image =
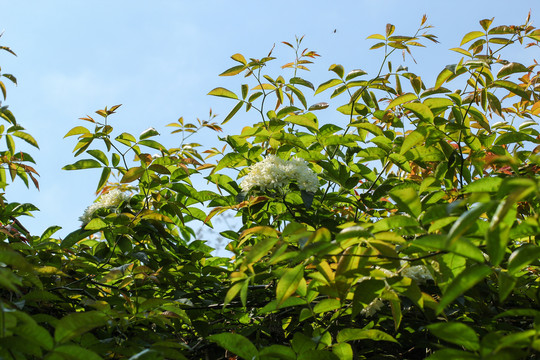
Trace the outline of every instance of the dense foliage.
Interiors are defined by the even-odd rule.
[[[480,20],[480,29],[466,34],[454,51],[464,56],[459,63],[443,67],[434,84],[425,84],[420,76],[390,62],[394,55],[412,56],[412,48],[437,41],[424,17],[416,34],[409,36],[394,35],[394,25],[387,25],[385,34],[372,34],[373,50],[383,58],[377,74],[331,65],[331,78],[317,87],[300,76],[318,55],[301,47],[302,39],[284,45],[294,49],[295,59],[283,66],[284,75],[272,76],[265,71],[273,55],[247,61],[241,53],[231,56],[237,64],[220,75],[245,75],[238,93],[219,87],[209,93],[232,100],[234,106],[222,124],[234,118],[242,108],[258,117],[258,122],[245,127],[240,134],[222,137],[223,150],[187,142],[193,133],[222,130],[212,119],[188,124],[182,119],[170,125],[181,138],[181,145],[170,149],[157,141],[158,132],[152,127],[137,137],[116,131],[112,118],[119,105],[100,110],[65,135],[78,138],[73,153],[81,159],[63,169],[101,169],[97,199],[81,217],[82,226],[61,240],[53,236],[60,227],[52,226],[39,236],[29,234],[19,218],[37,209],[33,205],[7,202],[3,196],[0,211],[0,359],[421,359],[534,359],[540,352],[539,204],[540,134],[536,120],[540,113],[540,86],[536,60],[525,65],[511,60],[516,51],[527,58],[538,45],[540,34],[528,21],[522,26],[493,26],[491,20]],[[0,153],[0,183],[5,190],[15,178],[38,185],[31,155],[15,149],[16,137],[37,147],[37,143],[17,122],[5,105],[0,111],[4,124],[0,130],[8,148]],[[241,231],[223,230],[232,258],[217,257],[193,229],[198,222],[209,226],[222,213],[234,213],[241,223]],[[201,175],[216,186],[216,191],[199,191],[192,181]],[[325,95],[329,103],[311,100]],[[0,84],[5,99],[7,86]]]

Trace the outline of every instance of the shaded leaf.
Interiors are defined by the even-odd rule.
[[[245,337],[239,334],[231,333],[222,333],[209,336],[207,339],[218,344],[220,346],[238,356],[242,358],[247,360],[251,360],[256,358],[258,354],[256,347]]]
[[[491,269],[489,266],[481,264],[476,264],[467,268],[458,275],[448,286],[436,309],[437,314],[442,312],[446,306],[450,305],[457,297],[463,294],[491,273]]]
[[[451,343],[456,344],[470,350],[475,351],[479,349],[480,345],[478,336],[474,330],[465,324],[457,322],[443,322],[429,325],[426,327],[436,336]]]
[[[55,328],[54,338],[56,343],[60,344],[68,341],[76,337],[97,327],[104,326],[107,321],[107,317],[104,313],[97,311],[86,311],[88,312],[72,313],[67,315],[58,321]]]
[[[339,343],[344,342],[369,339],[376,341],[386,341],[398,343],[398,341],[388,334],[382,331],[374,329],[364,330],[366,329],[359,329],[347,328],[339,332],[337,336],[337,340]]]

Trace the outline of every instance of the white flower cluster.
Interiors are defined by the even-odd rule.
[[[421,284],[424,283],[429,280],[433,280],[433,277],[426,266],[422,265],[415,265],[417,266],[412,266],[404,268],[401,272],[401,275],[412,279]]]
[[[97,202],[94,203],[86,208],[83,214],[79,219],[84,225],[90,222],[95,211],[101,208],[110,208],[118,206],[122,202],[129,199],[130,195],[121,191],[118,189],[113,189],[100,197]]]
[[[370,317],[372,316],[384,306],[384,302],[379,298],[375,298],[373,301],[360,311],[360,314],[366,317]]]
[[[253,165],[249,168],[249,172],[240,185],[243,192],[247,192],[257,185],[262,190],[282,187],[296,179],[299,189],[314,193],[319,189],[319,181],[316,174],[310,169],[304,160],[296,158],[288,161],[280,158],[274,155],[269,155],[264,160]]]

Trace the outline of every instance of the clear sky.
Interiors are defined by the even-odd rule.
[[[106,106],[124,104],[110,120],[116,129],[137,135],[150,126],[165,134],[170,132],[164,126],[183,116],[186,121],[207,117],[210,108],[223,119],[235,103],[205,95],[212,89],[222,85],[236,92],[242,83],[239,78],[221,78],[217,75],[235,63],[228,57],[237,52],[256,59],[265,56],[275,43],[276,66],[291,61],[293,54],[280,41],[294,41],[295,35],[305,35],[304,45],[321,55],[311,72],[301,75],[317,85],[330,78],[329,65],[340,62],[348,71],[358,67],[373,74],[381,59],[380,52],[367,51],[373,42],[365,39],[369,34],[384,32],[386,22],[396,25],[396,34],[409,35],[415,31],[424,13],[441,43],[415,52],[417,64],[395,57],[395,65],[404,64],[429,83],[445,65],[457,62],[460,56],[447,49],[458,46],[464,33],[479,29],[478,20],[494,17],[497,25],[522,24],[530,9],[536,26],[540,23],[539,0],[459,0],[451,1],[429,0],[284,1],[280,0],[267,1],[101,0],[88,1],[72,0],[0,0],[1,21],[0,30],[6,30],[0,44],[11,47],[19,57],[0,54],[2,73],[12,73],[19,79],[18,87],[8,86],[7,104],[18,120],[38,141],[41,150],[30,150],[37,162],[41,190],[27,189],[20,182],[7,188],[7,200],[33,203],[41,209],[33,218],[20,219],[31,232],[38,235],[50,225],[62,225],[61,236],[79,228],[78,218],[95,197],[94,191],[100,174],[99,170],[61,171],[61,167],[75,161],[72,154],[75,138],[62,139],[69,129],[82,123],[76,119]],[[254,114],[248,113],[226,124],[224,133],[235,133],[253,119]],[[212,134],[197,140],[210,147],[217,145],[217,138]],[[169,148],[178,144],[177,138],[165,135],[161,141]],[[312,102],[327,101],[324,94]]]

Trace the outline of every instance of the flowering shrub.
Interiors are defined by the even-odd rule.
[[[230,121],[241,108],[260,114],[260,121],[243,129],[241,134],[225,136],[226,147],[198,151],[199,144],[186,142],[197,131],[222,131],[212,119],[187,124],[182,118],[170,125],[181,138],[180,145],[169,149],[156,140],[159,133],[151,127],[137,137],[124,132],[116,134],[110,119],[120,105],[96,111],[97,116],[82,118],[89,126],[76,126],[65,136],[76,136],[75,157],[82,157],[64,170],[100,169],[97,192],[107,188],[111,173],[135,189],[128,206],[119,206],[128,196],[117,189],[105,194],[82,215],[83,226],[60,239],[53,236],[60,227],[52,226],[38,236],[30,234],[18,219],[38,209],[30,204],[10,203],[0,197],[0,359],[226,359],[291,360],[314,359],[344,360],[359,359],[537,359],[540,352],[540,170],[538,117],[540,113],[540,75],[534,58],[527,66],[511,60],[518,46],[524,58],[539,46],[540,32],[528,22],[520,26],[492,26],[493,19],[480,20],[480,30],[467,33],[454,51],[465,57],[454,65],[443,64],[432,85],[402,65],[396,68],[390,60],[396,50],[410,55],[412,48],[436,39],[423,17],[419,30],[410,36],[394,35],[395,27],[389,23],[384,34],[371,35],[374,50],[384,51],[379,72],[369,75],[359,68],[348,72],[338,63],[329,67],[333,77],[317,86],[299,76],[318,55],[301,47],[302,39],[284,45],[294,49],[295,59],[282,66],[286,73],[275,78],[261,71],[274,59],[271,55],[258,59],[232,55],[236,64],[221,75],[246,74],[239,94],[218,87],[209,94],[234,100],[235,106],[222,122]],[[13,136],[34,143],[3,106],[0,119],[11,124],[4,134],[9,148],[0,155],[0,184],[7,188],[6,174],[35,182],[31,156],[16,151]],[[201,232],[194,232],[192,225],[212,227],[212,218],[224,212],[233,212],[241,222],[240,230],[229,228],[221,232],[233,257],[215,257]],[[327,102],[313,103],[313,96],[330,91],[329,99],[344,118],[343,127],[327,121]],[[198,173],[217,186],[217,192],[194,188],[192,177]]]

